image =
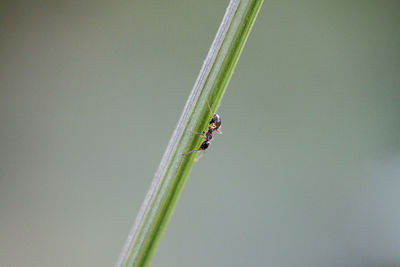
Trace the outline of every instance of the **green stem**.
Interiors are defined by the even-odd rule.
[[[116,265],[117,266],[147,266],[150,262],[152,256],[170,215],[179,196],[187,176],[192,166],[196,153],[192,153],[185,156],[181,154],[198,148],[201,142],[201,137],[191,132],[202,132],[207,126],[210,120],[210,113],[207,103],[207,99],[213,111],[217,109],[221,100],[256,17],[262,4],[263,0],[231,0],[204,63],[166,150],[154,178]]]

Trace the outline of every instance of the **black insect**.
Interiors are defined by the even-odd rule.
[[[212,112],[211,108],[208,102],[207,100],[207,103],[210,110],[211,118],[207,131],[203,131],[202,133],[195,133],[200,135],[203,139],[204,140],[198,149],[192,150],[181,155],[187,155],[194,152],[199,151],[204,151],[209,147],[211,139],[213,138],[213,133],[214,131],[220,134],[222,134],[222,132],[220,128],[221,126],[221,120],[219,115]],[[194,161],[197,161],[201,158],[199,157]]]

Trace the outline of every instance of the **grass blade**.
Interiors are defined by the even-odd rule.
[[[263,1],[259,0],[231,0],[203,65],[165,152],[154,178],[116,265],[117,266],[147,266],[150,262],[153,253],[177,200],[194,160],[196,152],[183,157],[182,153],[198,148],[201,142],[200,136],[192,134],[192,132],[200,132],[206,128],[210,119],[209,109],[207,105],[207,99],[213,111],[217,110],[238,59]]]

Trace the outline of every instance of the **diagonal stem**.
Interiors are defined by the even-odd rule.
[[[147,266],[149,263],[159,240],[182,189],[195,157],[194,153],[182,156],[185,152],[197,149],[200,143],[201,137],[189,133],[203,131],[209,122],[209,106],[214,112],[218,107],[245,43],[262,4],[263,0],[231,0],[192,90],[156,173],[118,260],[115,266]]]

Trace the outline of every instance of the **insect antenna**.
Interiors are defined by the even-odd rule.
[[[214,114],[211,108],[207,97],[206,100],[208,107],[210,111],[211,118],[212,118]]]

